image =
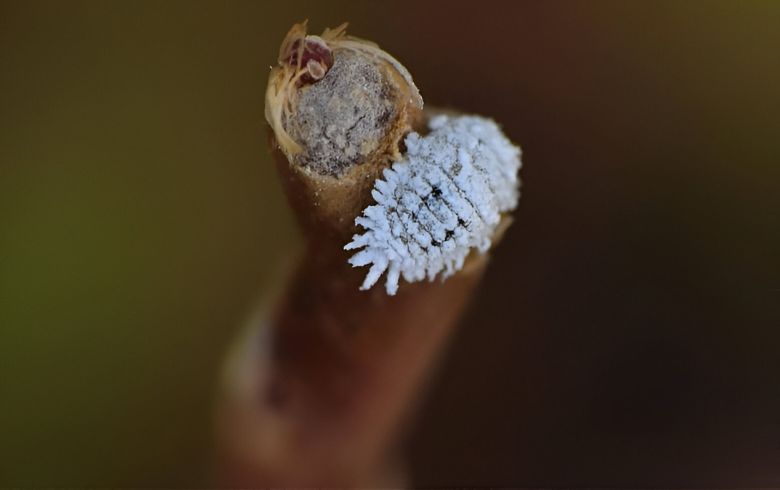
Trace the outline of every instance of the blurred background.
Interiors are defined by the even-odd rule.
[[[409,441],[412,483],[425,486],[780,486],[780,2],[275,2],[4,2],[0,3],[0,486],[208,486],[212,481],[212,400],[225,350],[256,299],[271,289],[299,239],[269,159],[264,136],[263,91],[281,40],[292,23],[309,17],[313,32],[349,20],[352,34],[375,40],[409,67],[428,104],[450,106],[494,117],[524,149],[523,196],[517,215],[427,394]]]

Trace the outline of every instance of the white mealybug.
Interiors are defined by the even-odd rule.
[[[483,253],[489,249],[492,236],[503,213],[515,208],[519,195],[520,149],[507,139],[493,120],[475,116],[436,116],[429,121],[430,133],[424,136],[411,132],[405,139],[407,154],[383,172],[384,180],[376,179],[372,195],[377,204],[367,207],[355,221],[365,232],[354,236],[345,249],[362,249],[348,260],[355,267],[372,265],[360,289],[369,289],[387,271],[386,290],[389,295],[396,294],[400,275],[408,282],[433,279],[439,274],[448,277],[461,268],[471,249],[476,248]]]

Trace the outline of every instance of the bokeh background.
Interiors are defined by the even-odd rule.
[[[494,116],[524,149],[523,194],[516,221],[496,253],[488,275],[434,379],[409,441],[412,482],[427,486],[780,486],[780,3],[774,2],[314,2],[4,2],[0,3],[0,486],[208,486],[212,481],[212,406],[219,370],[227,346],[255,300],[270,289],[299,240],[264,145],[263,94],[268,68],[289,25],[308,17],[314,31],[349,20],[353,34],[375,40],[401,60],[415,76],[426,102]]]

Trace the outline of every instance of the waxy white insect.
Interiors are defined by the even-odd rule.
[[[519,197],[520,148],[511,143],[493,120],[476,116],[440,116],[430,119],[430,133],[424,136],[411,132],[405,139],[407,152],[403,159],[383,171],[383,179],[376,180],[372,194],[376,204],[367,207],[354,222],[366,231],[355,235],[345,250],[362,249],[348,260],[355,267],[372,265],[360,289],[369,289],[387,271],[385,286],[389,295],[396,294],[401,276],[408,282],[432,280],[440,274],[444,279],[462,268],[465,258],[474,247],[483,254],[491,247],[491,239],[503,214],[515,208]]]

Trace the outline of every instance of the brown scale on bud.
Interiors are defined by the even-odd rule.
[[[299,80],[299,85],[313,83],[323,78],[333,64],[333,53],[324,40],[317,36],[307,36],[302,39],[297,39],[291,44],[289,54],[284,57],[286,63],[299,69],[305,69]]]

